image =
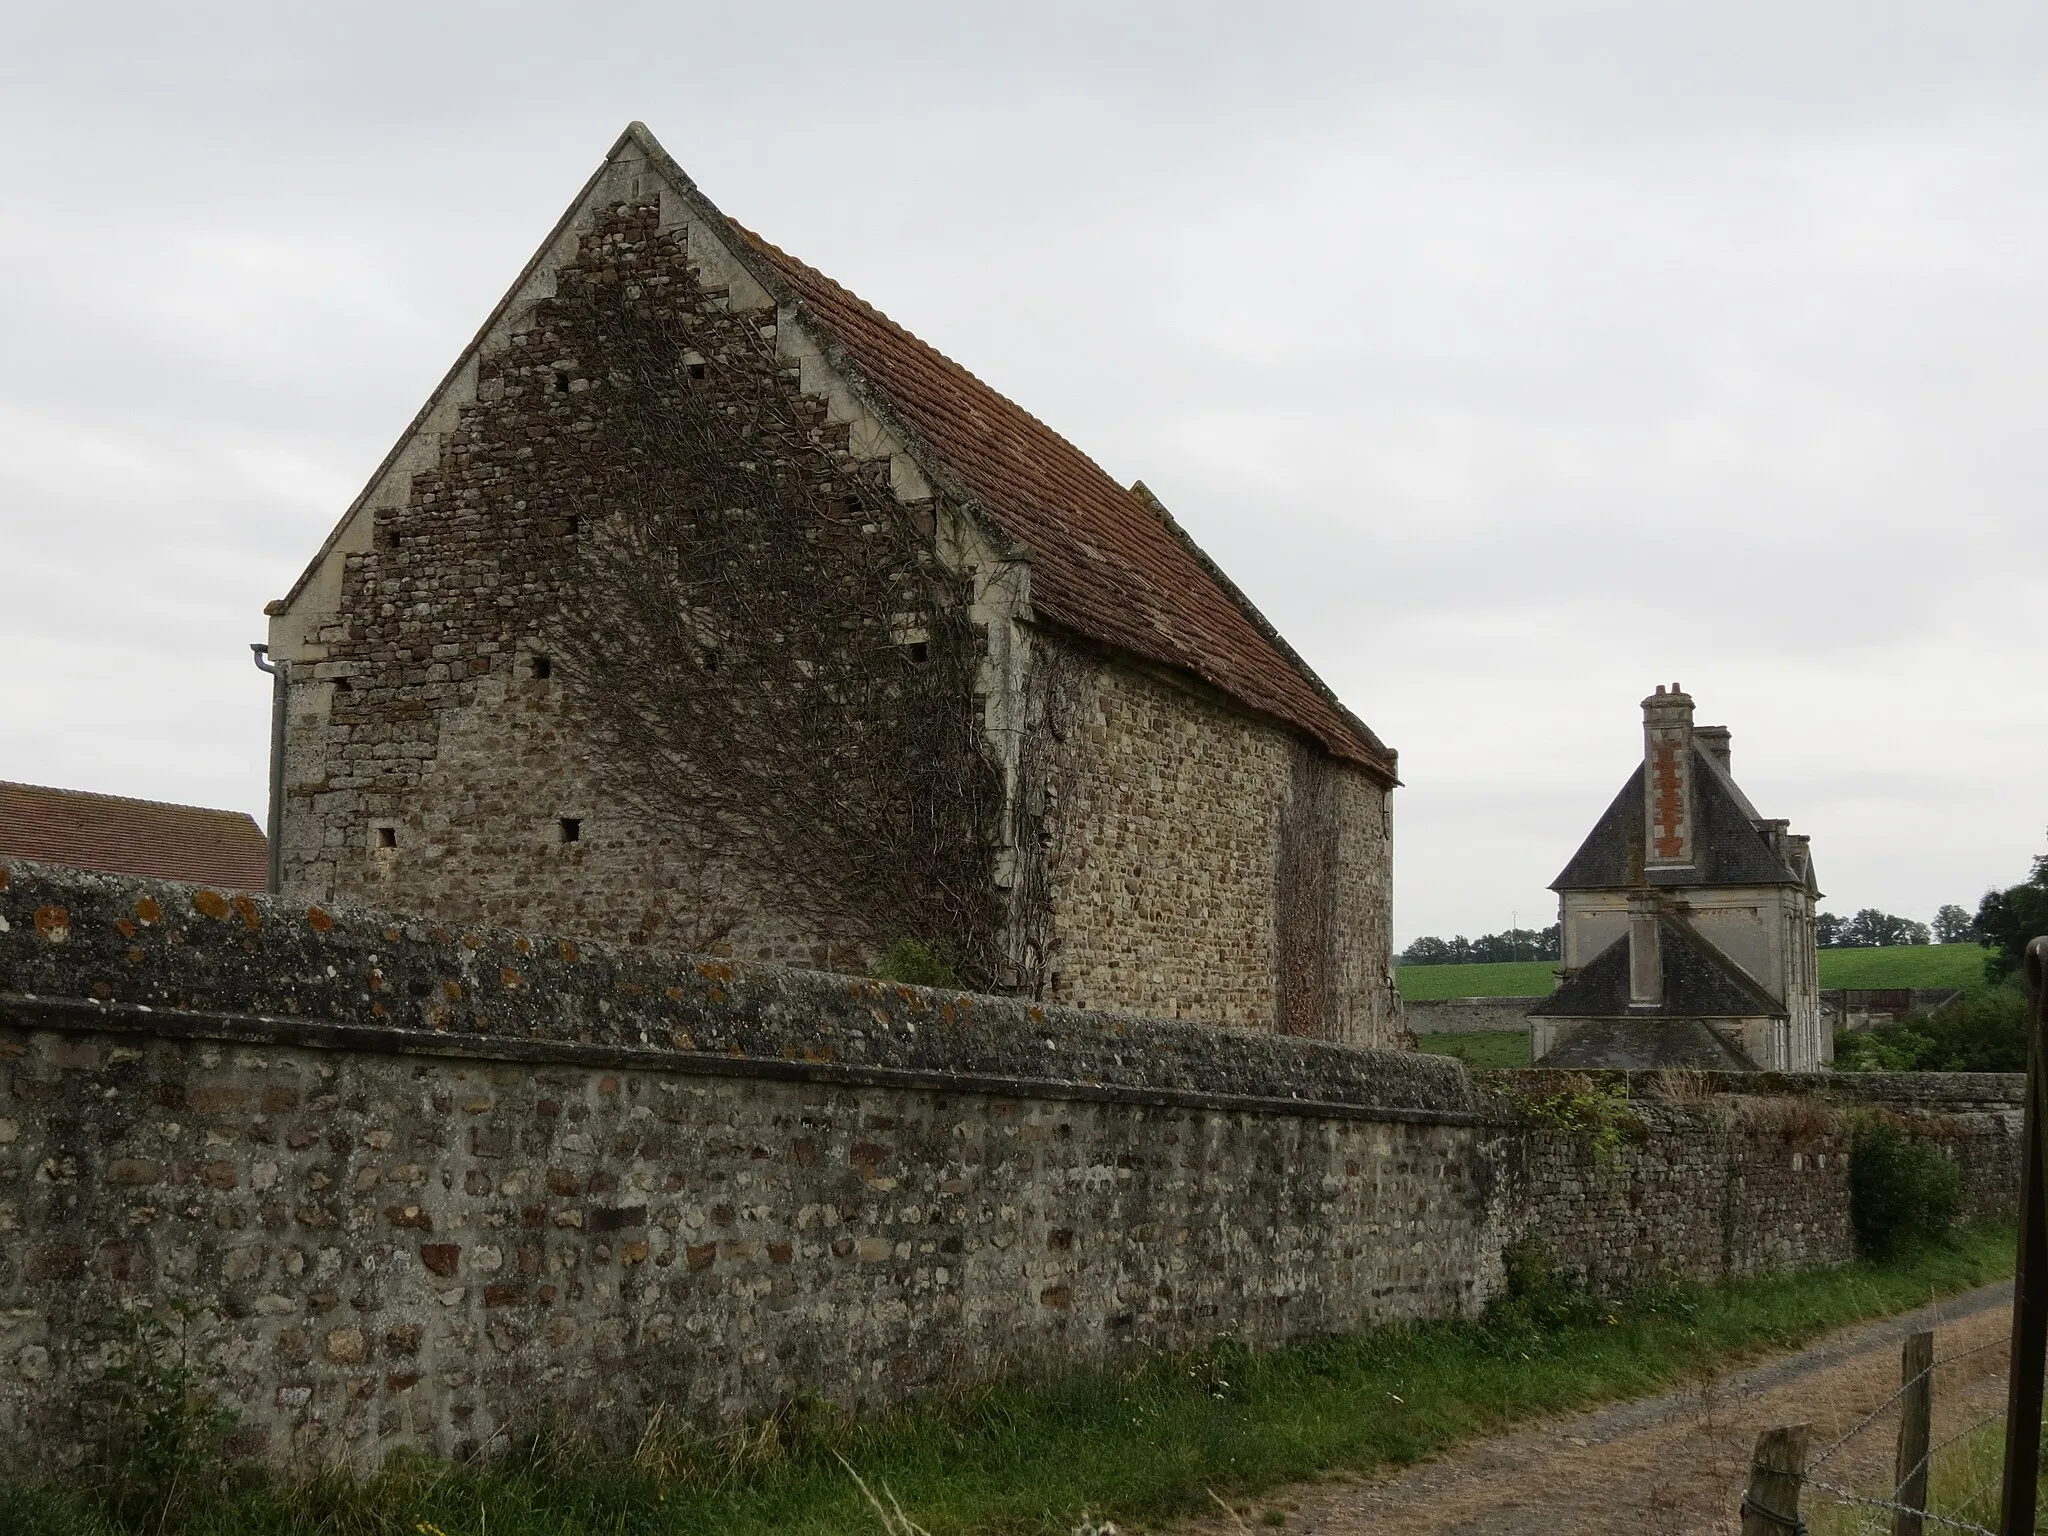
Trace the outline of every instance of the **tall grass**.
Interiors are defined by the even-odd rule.
[[[1884,1263],[1792,1274],[1719,1288],[1673,1287],[1612,1305],[1557,1290],[1555,1279],[1524,1263],[1522,1293],[1480,1320],[1382,1328],[1261,1354],[1230,1344],[1133,1366],[976,1390],[885,1418],[851,1423],[821,1402],[802,1402],[744,1434],[713,1441],[657,1422],[635,1447],[602,1448],[559,1433],[538,1433],[490,1461],[466,1463],[402,1455],[371,1477],[242,1478],[208,1504],[191,1504],[158,1527],[115,1521],[91,1474],[56,1478],[23,1474],[0,1486],[0,1528],[18,1536],[362,1536],[666,1536],[670,1533],[877,1532],[883,1527],[856,1480],[930,1533],[1070,1533],[1087,1513],[1131,1528],[1319,1475],[1392,1469],[1534,1417],[1662,1389],[1690,1376],[1803,1343],[1827,1328],[1904,1309],[2010,1272],[2011,1234],[1973,1230],[1946,1246]]]

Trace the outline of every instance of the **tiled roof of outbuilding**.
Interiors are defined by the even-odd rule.
[[[1030,549],[1033,607],[1081,635],[1194,674],[1239,701],[1307,731],[1332,752],[1393,778],[1397,756],[1345,707],[1142,486],[1127,490],[1062,436],[828,277],[735,223],[732,228],[773,268],[865,376],[988,510],[1008,535]]]
[[[267,887],[269,845],[253,817],[243,813],[0,781],[0,858],[13,857],[111,873],[153,876],[235,890],[262,891]]]

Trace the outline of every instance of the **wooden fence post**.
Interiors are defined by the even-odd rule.
[[[1930,1474],[1928,1462],[1931,1433],[1934,1339],[1932,1330],[1911,1334],[1904,1343],[1901,1362],[1902,1412],[1898,1435],[1894,1499],[1906,1508],[1894,1512],[1893,1536],[1923,1536],[1923,1519]]]
[[[1769,1429],[1759,1436],[1753,1452],[1750,1483],[1742,1504],[1741,1536],[1785,1536],[1786,1532],[1802,1530],[1798,1509],[1810,1425],[1802,1424]]]
[[[2023,966],[2031,1019],[2027,1090],[2021,1151],[2018,1259],[2015,1277],[2006,1434],[1999,1529],[2001,1536],[2033,1536],[2036,1512],[2044,1389],[2048,1373],[2048,1145],[2048,1113],[2043,1107],[2048,1092],[2048,935],[2029,940]]]

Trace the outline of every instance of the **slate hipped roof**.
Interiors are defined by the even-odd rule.
[[[1397,755],[1343,704],[1141,484],[1126,489],[1059,434],[832,280],[731,220],[709,201],[641,123],[630,124],[601,165],[285,598],[266,610],[280,613],[296,601],[350,520],[454,385],[481,344],[583,209],[612,163],[640,154],[706,226],[725,235],[732,254],[793,321],[811,331],[821,350],[876,413],[890,422],[931,478],[957,487],[1030,562],[1032,612],[1088,640],[1191,674],[1244,706],[1297,729],[1391,785],[1396,782]]]
[[[1664,884],[1698,887],[1745,885],[1806,884],[1807,877],[1790,869],[1758,829],[1756,811],[1713,756],[1695,744],[1693,786],[1696,866],[1682,871],[1651,870],[1646,878],[1644,867],[1644,768],[1640,763],[1550,888],[1554,891],[1628,888]]]
[[[1584,966],[1566,976],[1558,989],[1528,1011],[1533,1015],[1563,1018],[1719,1018],[1788,1017],[1787,1009],[1688,925],[1663,916],[1658,919],[1659,949],[1663,975],[1660,1003],[1649,1006],[1630,1003],[1630,940],[1625,933]]]
[[[0,858],[22,858],[96,871],[167,878],[234,890],[263,891],[268,881],[268,843],[254,819],[244,813],[0,781]]]

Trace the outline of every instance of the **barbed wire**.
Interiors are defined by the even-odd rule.
[[[1978,1429],[2004,1418],[2006,1410],[2001,1407],[1979,1417],[1931,1447],[1919,1460],[1900,1477],[1893,1487],[1891,1497],[1896,1500],[1900,1497],[1907,1483],[1924,1467],[1931,1467],[1934,1457]],[[1880,1529],[1885,1510],[1879,1508],[1858,1527],[1858,1536]],[[1981,1488],[1960,1502],[1966,1506],[1985,1490]]]
[[[1937,1358],[1933,1363],[1933,1369],[1982,1352],[1989,1349],[2010,1347],[2010,1340],[2000,1337],[1996,1337],[1978,1345]]]
[[[1980,1536],[1999,1536],[1995,1532],[1976,1522],[1909,1506],[1894,1500],[1861,1493],[1809,1477],[1805,1486],[1833,1496],[1844,1505],[1868,1507],[1887,1512],[1916,1514],[1926,1521],[1959,1530],[1976,1533]],[[1992,1485],[1987,1483],[1960,1502],[1971,1503]]]
[[[1809,1474],[1824,1464],[1867,1428],[1915,1385],[1941,1367],[1996,1347],[2006,1347],[2008,1340],[1994,1339],[1985,1343],[1938,1358],[1906,1380],[1854,1425],[1826,1447],[1822,1452],[1808,1461],[1804,1470]]]
[[[1819,1454],[1808,1461],[1802,1472],[1808,1476],[1838,1453],[1853,1439],[1867,1428],[1925,1376],[1930,1374],[1934,1367],[1930,1366],[1905,1381],[1854,1425],[1830,1444]]]

